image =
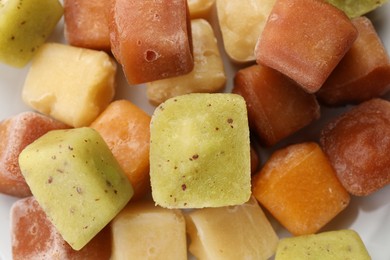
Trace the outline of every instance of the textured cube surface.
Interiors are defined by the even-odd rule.
[[[361,104],[340,116],[325,126],[322,131],[320,141],[323,148],[330,160],[341,182],[348,191],[353,194],[359,196],[363,196],[368,195],[382,188],[390,183],[390,158],[387,153],[390,149],[390,101],[379,99],[372,99]]]
[[[168,259],[187,260],[187,252],[186,229],[184,216],[180,210],[171,210],[155,206],[152,201],[141,202],[132,202],[118,214],[111,224],[113,237],[113,253],[111,259],[115,260],[126,259]]]
[[[39,48],[51,34],[63,14],[63,8],[61,4],[58,0],[31,0],[27,1],[17,0],[2,0],[0,4],[0,61],[16,67],[22,67],[26,65],[36,53]]]
[[[78,128],[67,130],[55,130],[44,135],[25,148],[21,153],[19,157],[20,168],[33,194],[51,221],[67,242],[71,245],[73,249],[78,250],[85,246],[96,234],[106,226],[127,203],[133,194],[133,190],[122,170],[102,138],[93,128]]]
[[[111,238],[110,229],[107,227],[100,232],[82,249],[78,251],[71,248],[47,217],[45,213],[34,197],[27,197],[27,198],[16,201],[11,208],[11,222],[12,254],[14,260],[37,259],[50,259],[73,260],[88,260],[97,259],[106,260],[110,259],[111,251]]]
[[[91,0],[87,1],[77,0],[64,0],[64,24],[65,22],[64,31],[65,37],[69,44],[75,46],[100,50],[110,51],[111,47],[110,43],[109,28],[109,16],[112,0]]]
[[[333,6],[323,1],[313,0],[277,0],[273,8],[256,47],[255,52],[257,62],[273,68],[277,70],[291,78],[299,84],[308,92],[313,93],[319,90],[324,82],[354,42],[358,34],[356,29],[350,20],[344,13]]]
[[[149,173],[149,163],[150,121],[151,117],[141,109],[130,102],[126,100],[118,100],[111,103],[91,125],[91,127],[98,131],[107,144],[131,183],[134,189],[134,195],[132,199],[139,198],[146,194],[150,190]]]
[[[147,95],[150,102],[157,105],[172,97],[190,93],[212,93],[221,90],[224,86],[226,79],[223,63],[218,48],[214,32],[211,26],[206,20],[200,19],[191,20],[192,30],[194,63],[194,68],[190,73],[180,76],[151,82],[147,84]]]
[[[190,212],[186,215],[188,232],[191,239],[191,243],[189,247],[190,252],[198,259],[210,260],[261,259],[269,259],[275,252],[279,240],[274,230],[258,204],[255,198],[252,197],[247,203],[231,207],[226,207],[199,209]]]
[[[112,6],[110,22],[110,39],[112,52],[118,61],[122,66],[126,77],[129,84],[138,84],[170,77],[183,75],[191,71],[194,65],[192,54],[192,43],[190,19],[187,0],[134,1],[122,0],[116,0]]]
[[[258,39],[261,35],[269,15],[276,0],[216,0],[216,4],[218,17],[219,27],[220,25],[225,50],[231,59],[237,62],[247,62],[255,60],[254,50]]]
[[[383,4],[387,2],[389,0],[355,0],[351,1],[341,0],[325,0],[328,2],[342,10],[351,18],[355,18],[363,15],[369,12],[374,10],[379,7]]]
[[[344,105],[350,103],[359,103],[382,95],[390,90],[390,58],[373,25],[367,17],[359,17],[352,20],[359,33],[358,37],[350,49],[343,58],[321,88],[316,94],[320,101],[328,105]]]
[[[339,259],[372,260],[365,246],[358,233],[352,230],[339,230],[337,231],[333,231],[325,232],[314,235],[306,235],[297,237],[281,239],[275,256],[275,260],[286,260],[297,259],[318,260]]]
[[[350,200],[350,196],[337,178],[335,173],[328,159],[317,143],[302,143],[289,146],[276,151],[269,159],[261,170],[253,179],[253,193],[257,200],[289,231],[294,235],[312,234],[318,231],[341,211],[346,208]]]
[[[55,43],[46,43],[39,51],[34,58],[23,87],[22,96],[24,102],[36,110],[74,127],[88,126],[106,107],[111,101],[114,96],[115,88],[116,64],[107,53]]]
[[[150,163],[150,173],[153,198],[158,205],[170,208],[191,208],[214,207],[242,204],[248,200],[251,194],[250,185],[250,151],[248,122],[245,101],[241,96],[234,94],[189,94],[172,98],[161,104],[155,111],[152,117],[151,128]]]
[[[254,65],[240,70],[235,74],[233,92],[242,95],[246,101],[248,110],[249,123],[261,140],[264,145],[271,146],[309,124],[320,116],[320,108],[314,95],[305,92],[296,84],[282,74],[268,67],[261,65]]]
[[[28,111],[30,112],[23,112],[4,120],[0,124],[0,191],[6,194],[19,197],[26,197],[31,195],[30,189],[25,181],[23,176],[20,171],[18,160],[20,152],[28,145],[44,134],[51,130],[68,128],[68,126],[58,121],[38,113]]]

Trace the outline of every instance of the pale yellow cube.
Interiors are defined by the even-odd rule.
[[[223,42],[226,52],[231,59],[237,62],[247,62],[255,60],[254,49],[259,38],[274,4],[275,0],[217,0],[216,2],[219,25],[222,33]]]
[[[190,13],[191,19],[202,18],[207,18],[211,10],[211,9],[215,2],[215,0],[188,0],[188,4]]]
[[[209,208],[201,209],[191,212],[186,216],[188,232],[191,238],[191,243],[188,250],[199,260],[222,260],[251,259],[266,260],[275,253],[279,239],[270,223],[253,196],[247,203],[240,205],[231,207]]]
[[[217,92],[223,88],[226,81],[226,77],[222,59],[217,45],[217,41],[211,26],[205,19],[196,19],[191,21],[193,42],[194,62],[194,69],[188,74],[181,76],[151,82],[147,84],[147,95],[149,100],[152,104],[157,105],[165,101],[170,98],[181,95],[191,93],[208,93]]]
[[[156,206],[151,202],[138,201],[130,203],[111,223],[113,238],[113,243],[112,260],[121,259],[146,259],[151,260],[156,259],[164,259],[187,260],[187,249],[185,219],[180,210],[172,210],[166,209]]]
[[[39,49],[34,58],[23,87],[22,96],[24,102],[31,107],[36,110],[74,127],[88,126],[113,99],[115,92],[115,78],[117,66],[113,59],[105,52],[86,49],[55,43],[46,43]]]

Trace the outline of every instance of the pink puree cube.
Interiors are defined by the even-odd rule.
[[[116,0],[112,6],[110,14],[109,22],[111,49],[113,54],[122,67],[129,84],[138,84],[176,76],[180,76],[189,73],[194,67],[192,39],[190,18],[187,0],[134,1],[122,0]]]
[[[11,210],[11,237],[13,260],[38,259],[58,259],[65,260],[70,259],[75,260],[102,259],[110,259],[111,251],[111,245],[110,230],[108,226],[104,229],[83,248],[79,251],[75,251],[66,243],[46,216],[46,215],[34,197],[29,197],[16,201]]]
[[[10,195],[20,197],[26,197],[31,195],[31,192],[20,171],[18,160],[20,152],[28,145],[44,134],[51,130],[69,128],[68,126],[60,122],[35,112],[24,112],[0,122],[0,192]]]
[[[112,0],[90,0],[86,1],[82,0],[64,0],[64,19],[65,25],[64,32],[66,38],[70,45],[81,47],[107,51],[111,50],[109,33],[109,17],[110,7],[112,3]]]
[[[320,142],[332,165],[339,179],[348,192],[356,196],[366,196],[373,193],[390,184],[390,158],[389,154],[390,148],[390,102],[383,99],[376,98],[362,103],[334,119],[325,126],[321,133]]]
[[[357,103],[368,100],[372,98],[381,96],[390,90],[390,58],[370,20],[366,17],[359,17],[351,20],[359,32],[359,36],[347,53],[318,92],[317,95],[320,101],[328,105],[344,105],[348,103]]]
[[[314,94],[307,93],[303,90],[287,77],[275,70],[265,66],[259,65],[254,65],[240,70],[235,74],[233,92],[243,96],[247,104],[249,124],[256,133],[264,145],[271,146],[309,124],[320,117],[320,108]]]
[[[314,0],[277,0],[269,17],[255,50],[256,59],[258,63],[266,65],[275,69],[286,75],[298,83],[305,90],[310,93],[314,93],[320,88],[332,71],[352,45],[356,38],[358,33],[355,27],[347,16],[340,10],[324,1]]]

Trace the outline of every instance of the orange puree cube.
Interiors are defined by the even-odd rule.
[[[111,251],[111,240],[109,227],[105,228],[99,233],[84,247],[79,251],[73,250],[67,242],[66,243],[47,217],[45,213],[33,196],[18,200],[14,203],[11,209],[11,232],[12,254],[14,260],[37,259],[50,259],[73,260],[85,260],[102,259],[100,260],[110,259]]]
[[[91,127],[98,131],[108,145],[113,154],[126,174],[134,189],[134,194],[133,199],[141,197],[148,191],[150,186],[149,177],[149,143],[150,139],[149,126],[151,119],[149,115],[129,101],[125,100],[119,100],[111,103],[91,125]]]
[[[294,235],[302,235],[315,233],[331,220],[349,204],[350,199],[350,195],[340,183],[328,159],[318,144],[310,142],[292,145],[276,151],[269,159],[261,170],[253,179],[253,193],[256,198],[286,229]]]
[[[348,17],[340,10],[324,1],[314,0],[277,0],[273,8],[255,49],[255,54],[257,62],[273,68],[281,72],[291,78],[302,86],[307,92],[314,93],[320,88],[332,71],[352,45],[358,34],[356,29]]]
[[[122,0],[116,0],[112,6],[109,21],[111,48],[115,57],[122,66],[127,80],[131,84],[136,84],[148,82],[170,77],[179,76],[188,73],[193,69],[194,63],[192,55],[192,42],[190,18],[187,0],[134,1]]]
[[[233,92],[242,95],[246,101],[248,110],[249,123],[251,127],[256,133],[264,145],[270,146],[275,144],[279,141],[307,125],[320,116],[320,108],[314,94],[307,93],[287,77],[277,71],[265,66],[259,65],[254,65],[238,71],[234,79],[234,85]]]
[[[70,45],[92,49],[110,51],[110,42],[108,21],[110,8],[112,0],[91,0],[87,1],[79,0],[64,0],[64,21],[65,25],[64,29],[65,37]]]
[[[23,112],[0,122],[0,192],[10,195],[20,197],[26,197],[31,195],[30,189],[26,183],[19,167],[18,158],[20,153],[25,147],[50,130],[68,128],[68,126],[60,122],[35,112]]]
[[[366,17],[359,17],[351,20],[359,32],[359,36],[350,49],[321,88],[317,93],[319,100],[324,103],[330,105],[343,105],[349,103],[357,103],[368,100],[372,98],[381,96],[390,90],[390,59],[375,29],[370,20]]]

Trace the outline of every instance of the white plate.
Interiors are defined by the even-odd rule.
[[[350,228],[356,230],[362,238],[372,258],[376,260],[390,260],[390,186],[389,186],[372,195],[364,198],[353,197],[349,206],[322,230],[332,230]],[[0,121],[16,114],[30,109],[22,101],[20,96],[25,77],[28,71],[29,67],[21,69],[13,68],[0,63]],[[11,205],[17,199],[12,197],[0,194],[0,259],[4,260],[8,260],[12,259],[11,255],[10,232],[10,222],[9,213]],[[120,71],[117,93],[117,97],[126,98],[143,109],[151,115],[155,108],[149,104],[146,98],[145,87],[141,85],[137,86],[128,86]],[[388,3],[369,15],[388,51],[390,51],[390,3]],[[319,130],[328,119],[343,111],[339,109],[322,109],[322,119],[314,125],[307,128],[291,138],[290,141],[298,141],[303,140],[302,136],[309,138],[316,136]],[[220,44],[220,49],[223,56],[226,72],[228,76],[226,91],[231,91],[234,72],[239,68],[231,63],[224,54],[219,30],[214,16],[211,21]],[[63,22],[62,19],[56,30],[51,37],[49,41],[65,42],[63,35]],[[289,234],[273,220],[271,219],[273,225],[280,236],[283,237]],[[262,150],[262,159],[266,158],[270,151],[266,151]],[[385,97],[390,100],[390,93]]]

